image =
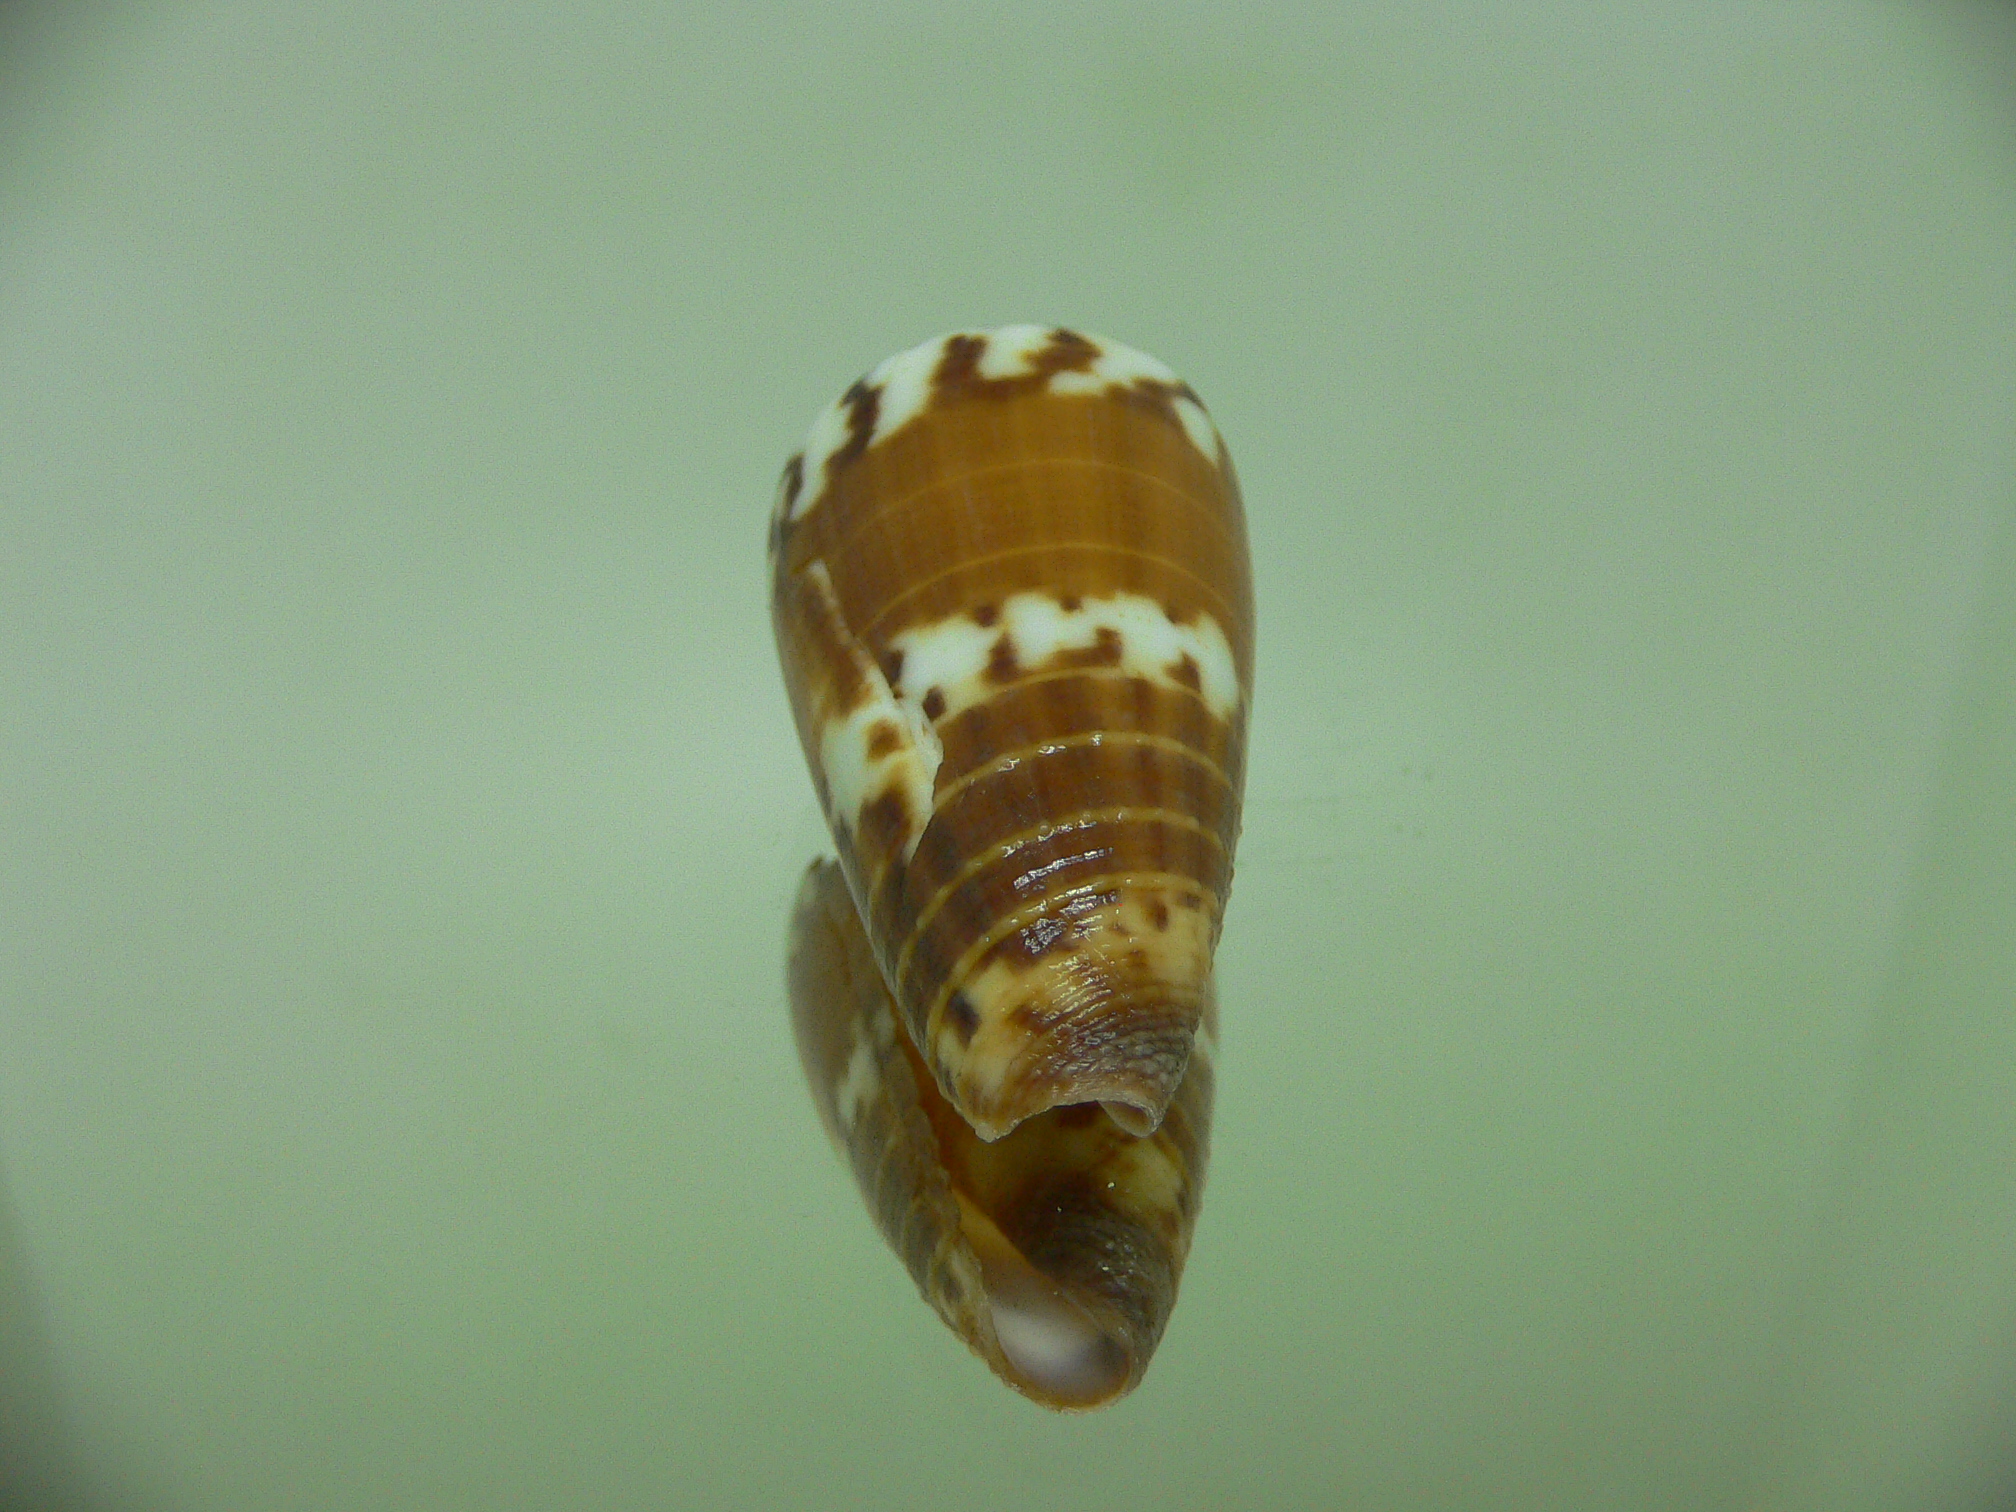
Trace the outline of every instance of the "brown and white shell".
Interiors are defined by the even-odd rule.
[[[786,469],[771,527],[772,612],[795,721],[840,857],[808,874],[793,919],[789,982],[800,1050],[824,1124],[853,1167],[877,1223],[939,1314],[1010,1384],[1048,1406],[1083,1409],[1112,1400],[1137,1384],[1170,1314],[1201,1195],[1211,1101],[1212,959],[1233,871],[1253,656],[1251,585],[1242,508],[1229,457],[1195,393],[1159,362],[1110,341],[1057,327],[1022,326],[945,336],[882,362],[823,415]]]

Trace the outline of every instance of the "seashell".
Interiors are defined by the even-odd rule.
[[[1202,1191],[1216,1019],[1210,967],[1233,871],[1252,669],[1253,619],[1243,512],[1230,460],[1196,393],[1159,362],[1116,343],[1061,328],[1017,326],[946,336],[883,361],[821,416],[785,471],[771,525],[772,612],[793,715],[840,858],[808,873],[793,917],[789,980],[798,1043],[823,1123],[852,1166],[877,1223],[935,1309],[1009,1384],[1053,1408],[1096,1407],[1136,1385],[1169,1317]]]

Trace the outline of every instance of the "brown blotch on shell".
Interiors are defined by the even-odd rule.
[[[1004,634],[995,640],[990,650],[985,674],[990,681],[997,683],[1006,683],[1014,680],[1021,671],[1011,636]]]
[[[1058,327],[1052,331],[1049,345],[1036,361],[1046,380],[1058,372],[1089,370],[1097,359],[1100,350],[1093,341],[1081,334],[1068,328]]]
[[[855,836],[857,849],[871,854],[892,851],[908,830],[911,816],[907,799],[900,787],[893,786],[886,789],[863,807]]]
[[[981,929],[1013,912],[1019,922],[1038,911],[1070,909],[1073,918],[1099,900],[1078,890],[1100,878],[1150,873],[1185,879],[1216,894],[1229,878],[1229,851],[1237,819],[1234,801],[1222,775],[1192,754],[1159,746],[1080,743],[1006,765],[950,791],[941,788],[931,816],[904,868],[901,890],[870,894],[871,918],[894,920],[904,899],[933,899],[939,903],[925,919],[906,923],[897,938],[910,941],[898,988],[908,1001],[935,988]],[[1086,810],[1088,796],[1103,792],[1151,794],[1138,808],[1125,803],[1096,813]],[[1159,897],[1177,907],[1177,892],[1159,883],[1144,889],[1142,904]],[[1046,812],[1068,816],[1046,828],[1037,816]],[[1179,811],[1173,816],[1147,806],[1159,801]],[[1041,785],[1026,780],[1040,766]]]
[[[882,720],[877,722],[868,730],[867,753],[870,759],[879,760],[892,754],[901,747],[903,739],[901,730],[892,721]]]
[[[919,699],[940,747],[935,796],[877,772],[889,790],[835,812],[821,771],[822,733],[859,709],[864,754],[890,751],[884,717],[901,738],[910,735],[880,698],[904,686],[891,638],[952,617],[978,627],[984,665],[1015,594],[1044,594],[1070,614],[1122,593],[1165,606],[1173,624],[1207,614],[1225,632],[1243,683],[1251,674],[1250,571],[1230,466],[1197,455],[1183,424],[1188,388],[1170,379],[1049,391],[1058,372],[1092,376],[1101,347],[1067,327],[1017,330],[1006,352],[989,336],[944,339],[934,354],[927,400],[901,428],[875,440],[892,397],[864,378],[822,422],[838,442],[822,471],[802,461],[780,484],[772,572],[777,628],[802,739],[842,854],[818,888],[822,932],[844,929],[844,969],[793,982],[830,1014],[810,1081],[883,1230],[934,1307],[1014,1386],[1055,1407],[1089,1407],[1138,1381],[1173,1301],[1201,1181],[1210,1096],[1208,1055],[1190,1060],[1194,1026],[1210,1019],[1209,982],[1182,964],[1192,956],[1186,930],[1216,935],[1244,769],[1244,701],[1224,719],[1201,700],[1201,670],[1119,673],[1137,646],[1080,643],[1075,667],[1047,655],[1009,680],[931,685],[931,673],[911,660],[905,706]],[[980,1289],[1010,1273],[982,1254],[978,1265],[946,1266],[949,1243],[962,1242],[954,1194],[985,1201],[989,1229],[1042,1286],[989,1298]],[[1083,1344],[1083,1359],[1031,1363],[989,1307],[1058,1295],[1083,1315],[1059,1328],[1053,1306],[1037,1340],[1054,1355],[1058,1340]],[[884,1053],[876,1097],[840,1129],[836,1099],[856,1047]],[[1173,1163],[1175,1189],[1132,1143],[1152,1104],[1161,1127],[1147,1137]],[[1014,1095],[996,1096],[970,1063],[1010,1055]],[[980,1146],[1046,1097],[1024,1144]],[[898,1002],[888,1001],[883,973],[898,971]],[[1012,376],[983,371],[1012,354]],[[1049,953],[1019,972],[1028,947]]]
[[[1155,414],[1166,423],[1188,433],[1175,407],[1176,399],[1185,399],[1203,410],[1202,401],[1187,382],[1172,382],[1144,377],[1129,385],[1112,389],[1109,394],[1115,400]],[[1222,438],[1218,450],[1223,451]]]
[[[882,396],[880,385],[871,385],[863,378],[851,385],[841,400],[848,412],[847,422],[848,440],[827,459],[826,470],[829,477],[865,452],[874,434]]]
[[[986,336],[964,334],[951,337],[945,343],[943,352],[932,376],[934,394],[950,390],[981,388],[985,382],[979,378],[978,366],[987,349]]]
[[[1053,328],[1044,347],[1028,355],[1021,371],[1009,376],[986,377],[979,370],[988,348],[988,336],[980,334],[961,334],[948,338],[931,378],[934,402],[951,397],[974,397],[1003,401],[1040,391],[1057,373],[1090,371],[1101,353],[1093,340],[1066,328]]]
[[[962,1047],[969,1046],[980,1024],[980,1015],[968,996],[962,991],[953,993],[946,1006],[946,1016]]]
[[[1151,378],[1142,378],[1129,385],[1112,389],[1109,394],[1116,401],[1163,416],[1172,424],[1181,424],[1175,413],[1173,401],[1176,392],[1173,385]]]
[[[1120,666],[1124,656],[1124,638],[1118,629],[1110,626],[1101,626],[1096,630],[1093,644],[1089,647],[1064,649],[1055,653],[1050,663],[1061,668],[1099,668]]]
[[[1189,654],[1185,652],[1170,669],[1170,675],[1174,681],[1192,691],[1201,693],[1201,674],[1197,663]]]

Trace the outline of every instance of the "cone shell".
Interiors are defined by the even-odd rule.
[[[1252,664],[1251,588],[1242,510],[1230,460],[1195,392],[1157,361],[1110,341],[1059,328],[1023,326],[947,336],[884,361],[823,415],[785,471],[771,526],[772,611],[794,717],[840,855],[837,875],[809,880],[793,930],[793,1005],[813,1089],[886,1232],[939,1312],[1012,1382],[1054,1405],[1091,1405],[1016,1378],[1002,1333],[953,1300],[1047,1275],[1119,1353],[1092,1374],[1117,1392],[1137,1379],[1173,1298],[1201,1180],[1210,1073],[1190,1074],[1212,999],[1211,963],[1232,873]],[[1072,1245],[1035,1237],[1024,1211],[1039,1167],[1106,1172],[1121,1149],[1164,1172],[1126,1217],[1165,1272],[1122,1303],[1072,1291]],[[804,967],[817,954],[857,950],[876,972],[857,982],[850,966]],[[966,1262],[922,1255],[923,1233],[961,1235]],[[929,1128],[933,1142],[899,1157],[897,1130]],[[1113,1234],[1088,1218],[1077,1244],[1111,1248]],[[938,1181],[966,1220],[948,1227]],[[852,916],[830,919],[843,885]],[[1168,1141],[1159,1136],[1177,1106],[1185,1113]],[[1013,1130],[1015,1154],[986,1153]]]

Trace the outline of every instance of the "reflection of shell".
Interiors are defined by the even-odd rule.
[[[792,706],[841,863],[808,879],[794,927],[792,989],[802,1052],[829,1129],[850,1154],[884,1230],[933,1304],[1011,1383],[1054,1406],[1093,1406],[1136,1382],[1171,1306],[1198,1199],[1209,1106],[1210,975],[1236,838],[1252,660],[1251,594],[1241,507],[1229,459],[1194,392],[1156,361],[1108,341],[1035,326],[949,336],[884,361],[823,416],[786,469],[772,525],[773,612]]]

